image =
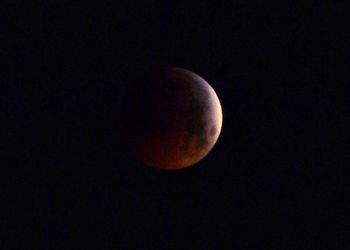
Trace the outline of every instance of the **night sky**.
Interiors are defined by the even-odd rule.
[[[339,2],[320,5],[312,2],[298,5],[291,2],[269,4],[265,2],[256,4],[239,1],[223,4],[187,4],[149,1],[142,4],[129,1],[97,1],[93,4],[70,1],[42,1],[18,4],[11,0],[0,8],[0,23],[5,24],[0,34],[1,90],[1,154],[0,212],[0,249],[41,249],[209,249],[264,249],[346,249],[345,217],[349,211],[345,206],[345,177],[341,167],[346,165],[346,121],[349,115],[348,95],[345,87],[349,78],[349,59],[346,52],[349,37],[345,17],[349,12]],[[219,97],[223,108],[223,126],[218,142],[206,158],[194,167],[173,172],[155,170],[134,159],[127,147],[128,127],[139,114],[132,114],[130,108],[143,82],[135,80],[150,68],[175,65],[193,71],[210,83]]]

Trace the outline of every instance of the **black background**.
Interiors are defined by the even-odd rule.
[[[2,249],[52,249],[222,249],[224,245],[231,249],[346,249],[345,217],[349,210],[344,206],[345,182],[341,166],[345,165],[346,122],[349,110],[345,85],[348,73],[346,9],[341,3],[318,4],[310,2],[298,6],[290,1],[272,4],[241,1],[223,4],[189,4],[157,2],[137,3],[117,1],[101,1],[91,4],[68,1],[37,1],[39,2],[2,4],[1,15],[2,32],[0,36],[1,72],[2,129],[1,204],[0,226],[3,231],[0,241]],[[194,167],[180,171],[166,172],[151,169],[134,159],[125,145],[130,113],[128,108],[139,89],[133,80],[147,69],[159,66],[178,66],[194,71],[208,81],[217,92],[223,107],[223,128],[217,144],[207,158]]]

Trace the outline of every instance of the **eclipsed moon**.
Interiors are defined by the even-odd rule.
[[[219,99],[213,88],[202,78],[198,75],[188,70],[179,68],[169,67],[157,70],[144,80],[144,87],[138,95],[136,114],[137,118],[134,124],[132,139],[132,146],[136,157],[148,165],[159,169],[172,170],[185,168],[195,164],[203,159],[211,150],[215,144],[219,136],[222,125],[222,111]]]

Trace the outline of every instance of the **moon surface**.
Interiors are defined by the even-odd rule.
[[[173,170],[185,168],[193,165],[203,159],[214,146],[219,136],[222,125],[222,111],[220,102],[217,95],[211,86],[202,78],[198,75],[186,69],[172,67],[168,67],[157,70],[144,79],[144,87],[137,96],[137,110],[132,139],[132,146],[136,157],[142,161],[147,165],[158,169],[169,170]]]

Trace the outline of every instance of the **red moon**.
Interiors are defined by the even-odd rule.
[[[137,128],[133,134],[132,145],[136,157],[142,161],[147,165],[158,169],[167,170],[171,170],[182,169],[194,165],[205,157],[213,147],[219,136],[222,125],[222,111],[220,102],[217,95],[211,86],[202,78],[198,75],[188,70],[179,68],[169,67],[158,70],[145,80],[147,86],[143,89],[138,102],[138,119],[135,123]]]

